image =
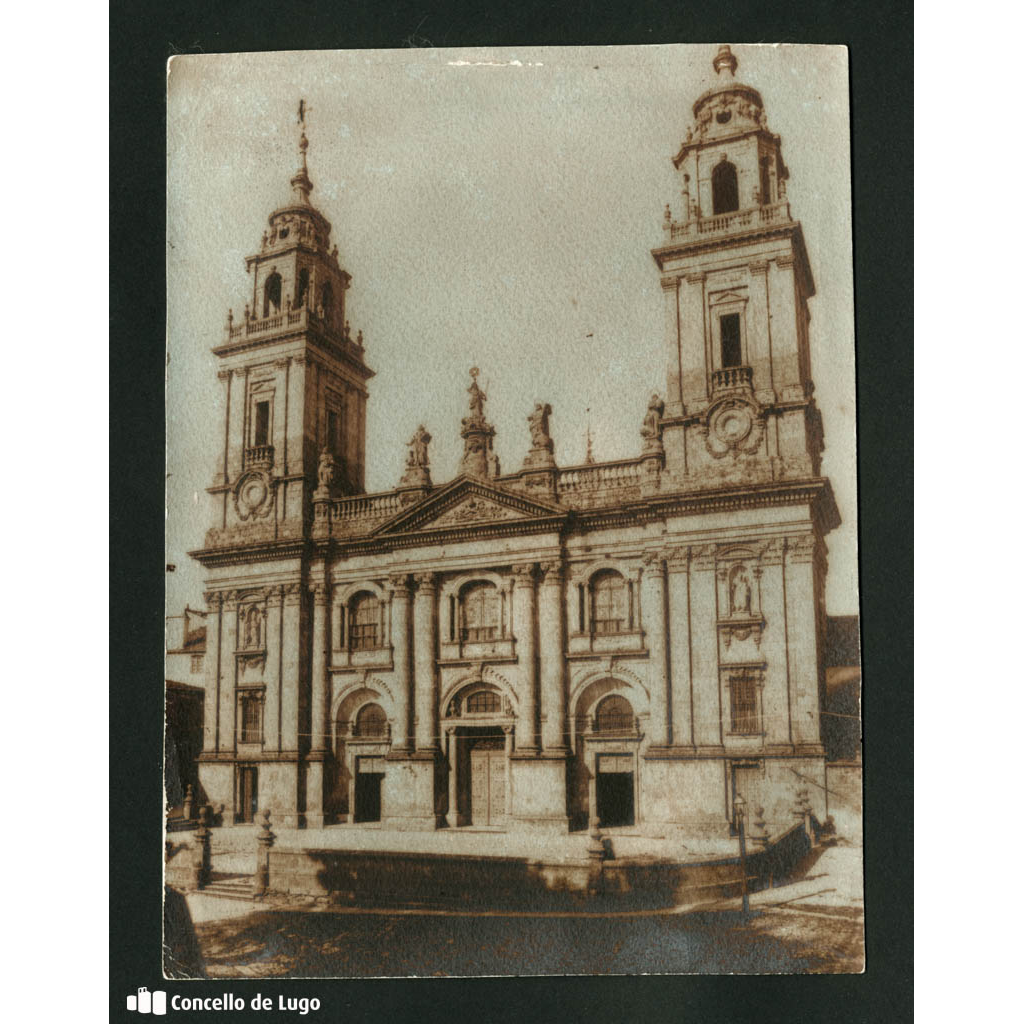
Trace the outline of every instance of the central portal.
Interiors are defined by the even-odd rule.
[[[470,785],[469,818],[472,825],[494,825],[503,822],[506,816],[506,757],[504,739],[495,736],[475,740],[470,749]]]

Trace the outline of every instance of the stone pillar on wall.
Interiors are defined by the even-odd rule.
[[[663,552],[656,550],[644,552],[643,558],[644,566],[641,582],[641,605],[645,638],[648,652],[650,704],[649,713],[650,745],[656,747],[666,746],[670,743],[668,665],[668,629],[666,613],[666,572]]]
[[[709,368],[707,362],[704,283],[706,276],[702,271],[686,275],[681,282],[679,293],[681,387],[682,401],[687,411],[692,411],[693,407],[703,405],[709,398]]]
[[[671,741],[674,746],[694,746],[693,722],[693,698],[690,668],[690,607],[689,584],[689,548],[672,548],[667,554],[667,578],[669,637]]]
[[[230,753],[235,750],[236,686],[236,666],[238,599],[237,591],[229,591],[223,595],[221,624],[220,667],[219,745],[220,753]]]
[[[536,585],[533,562],[513,566],[514,587],[512,596],[514,629],[522,690],[520,694],[520,716],[518,725],[516,749],[518,753],[535,753],[537,749],[537,654],[536,631]]]
[[[775,388],[782,400],[803,398],[803,390],[800,381],[797,329],[795,268],[793,256],[780,256],[770,262],[768,276],[768,289],[772,318],[772,347]]]
[[[415,576],[417,588],[414,600],[414,679],[416,723],[415,728],[416,751],[433,751],[439,748],[437,717],[437,679],[435,657],[436,648],[435,601],[437,590],[436,579],[434,573],[422,573]]]
[[[208,609],[206,631],[206,650],[204,670],[205,679],[204,712],[204,753],[216,752],[218,745],[218,725],[219,691],[221,683],[220,672],[221,617],[222,595],[217,592],[209,592],[204,596]]]
[[[246,389],[247,369],[241,368],[234,370],[230,381],[228,419],[227,450],[227,483],[232,484],[241,474],[243,466],[243,452],[246,441],[245,433]]]
[[[306,776],[306,825],[310,828],[322,828],[325,822],[325,761],[328,757],[327,750],[328,680],[327,661],[329,588],[324,581],[312,587],[313,601],[310,726],[310,751],[307,759]]]
[[[784,569],[786,601],[786,620],[792,692],[792,733],[797,752],[821,753],[817,634],[817,608],[814,578],[817,539],[809,533],[798,537],[787,539]]]
[[[301,633],[301,591],[298,582],[284,585],[283,593],[281,652],[281,745],[284,752],[296,758],[299,748],[300,651]]]
[[[223,383],[223,402],[224,418],[217,428],[223,431],[221,438],[222,446],[218,451],[217,461],[214,468],[214,486],[221,485],[229,483],[229,471],[228,448],[230,441],[232,390],[231,384],[233,375],[230,369],[222,369],[217,372],[218,380]]]
[[[278,751],[281,738],[281,654],[283,593],[280,586],[269,587],[266,593],[266,666],[264,672],[265,693],[263,727],[263,747],[265,751]]]
[[[542,578],[538,603],[542,729],[542,744],[545,752],[563,754],[567,752],[565,737],[565,647],[563,587],[564,571],[561,561],[541,564]]]
[[[667,389],[665,415],[669,417],[675,417],[683,415],[683,406],[680,376],[679,288],[679,278],[674,276],[665,276],[660,279],[664,301],[665,329],[665,353],[667,364]]]
[[[722,701],[718,656],[717,597],[715,554],[714,544],[691,549],[690,578],[690,636],[692,679],[694,702],[694,739],[697,747],[719,747],[723,744]]]
[[[327,746],[327,696],[328,682],[327,678],[328,608],[329,593],[326,584],[318,583],[312,588],[313,598],[313,614],[312,635],[310,749],[315,752],[323,752]]]
[[[275,407],[274,411],[272,443],[275,449],[274,458],[274,470],[276,476],[286,472],[286,459],[288,424],[288,411],[289,401],[288,390],[290,358],[275,360]]]
[[[747,358],[753,372],[753,386],[758,400],[764,405],[775,401],[772,379],[771,350],[771,320],[769,314],[768,291],[768,261],[760,260],[751,262],[748,266],[750,277],[750,299],[746,320]]]
[[[393,646],[395,716],[391,749],[393,753],[406,752],[412,748],[412,736],[410,728],[410,714],[412,706],[410,660],[411,655],[409,642],[410,604],[411,599],[408,576],[404,573],[390,577],[391,609],[391,642]]]

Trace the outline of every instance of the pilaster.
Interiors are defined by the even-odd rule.
[[[691,672],[690,599],[690,576],[689,547],[672,548],[667,554],[667,576],[669,639],[671,742],[675,745],[694,746],[693,695]]]
[[[717,594],[715,568],[716,550],[714,545],[704,545],[691,550],[690,574],[691,648],[692,682],[694,698],[694,739],[697,747],[723,746],[722,700],[718,659]]]
[[[669,418],[683,415],[683,405],[681,385],[680,315],[679,304],[679,278],[675,276],[663,276],[660,280],[664,302],[665,330],[665,349],[667,365],[667,381],[666,414]]]
[[[772,373],[772,354],[771,335],[772,329],[768,293],[768,261],[758,260],[748,264],[750,279],[750,299],[747,323],[747,359],[753,373],[753,386],[758,399],[763,405],[775,402]]]
[[[790,658],[793,709],[792,716],[793,739],[799,750],[801,746],[821,746],[816,616],[817,612],[814,582],[814,562],[816,550],[816,538],[809,533],[793,538],[787,538],[784,567],[786,606],[787,642]]]
[[[668,660],[668,634],[666,608],[666,572],[663,552],[659,550],[650,550],[643,553],[643,570],[641,580],[641,605],[646,643],[649,655],[649,667],[648,678],[650,693],[649,726],[652,745],[658,747],[665,746],[670,742]]]
[[[414,576],[417,587],[414,600],[414,652],[415,734],[417,751],[435,751],[439,749],[439,739],[437,719],[436,627],[435,606],[437,587],[435,573],[421,573]]]
[[[281,744],[283,752],[297,757],[299,749],[301,606],[302,595],[299,582],[285,584],[283,589],[281,651]]]
[[[237,674],[236,665],[238,598],[237,592],[229,591],[223,594],[221,629],[219,711],[219,736],[218,749],[221,753],[234,752],[236,744],[235,726],[236,678]]]
[[[204,732],[204,753],[216,752],[219,748],[219,717],[221,677],[220,666],[220,654],[222,627],[222,595],[217,592],[210,592],[204,595],[208,610],[207,621],[207,647],[205,659]]]
[[[234,369],[229,385],[228,427],[226,445],[227,484],[233,484],[241,474],[243,465],[243,451],[245,444],[245,414],[247,383],[247,368]]]
[[[409,634],[411,597],[408,574],[398,574],[390,577],[391,641],[393,646],[395,715],[392,748],[393,753],[406,752],[411,749],[410,711],[412,707]]]
[[[283,594],[281,586],[274,586],[267,589],[266,600],[267,615],[266,624],[266,642],[267,660],[264,672],[265,692],[263,727],[263,751],[279,751],[281,747],[281,657]]]
[[[542,744],[545,752],[561,755],[567,754],[565,734],[565,709],[564,604],[563,595],[564,567],[560,561],[543,563],[541,567],[542,577],[538,602],[542,731]]]
[[[522,685],[519,730],[517,741],[517,752],[521,754],[532,754],[537,752],[537,683],[536,598],[535,564],[529,563],[512,566],[514,586],[512,596],[514,631]]]

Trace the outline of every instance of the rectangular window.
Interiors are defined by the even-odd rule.
[[[269,401],[256,402],[255,409],[253,439],[253,447],[261,447],[269,445],[270,405]]]
[[[337,456],[342,454],[340,440],[340,417],[338,411],[332,409],[327,410],[327,446],[331,453]]]
[[[771,203],[771,186],[769,164],[769,157],[763,157],[760,162],[760,201],[761,205],[767,205]]]
[[[751,676],[733,676],[730,682],[731,704],[731,732],[742,735],[757,735],[760,731],[757,707],[757,680]]]
[[[203,655],[191,655],[191,672],[196,673],[201,671],[203,666]]]
[[[742,362],[740,320],[740,313],[724,314],[719,318],[721,341],[721,364],[723,369],[741,366]]]
[[[260,707],[261,703],[258,697],[244,697],[241,701],[241,743],[258,743],[261,739],[261,720]]]

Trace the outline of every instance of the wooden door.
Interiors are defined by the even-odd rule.
[[[256,819],[258,796],[257,769],[253,767],[240,768],[239,793],[239,821],[244,822],[252,822]]]
[[[503,739],[479,740],[473,747],[470,757],[471,795],[470,820],[472,824],[491,825],[503,820],[506,812],[505,799],[506,779],[505,751]]]

